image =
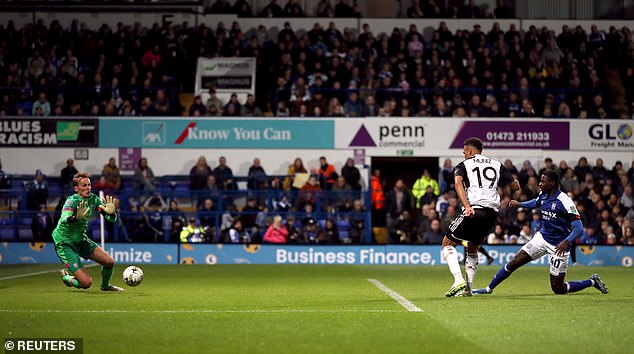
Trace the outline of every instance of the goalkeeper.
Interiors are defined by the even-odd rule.
[[[56,253],[66,268],[60,271],[64,283],[69,287],[88,289],[92,284],[92,278],[83,266],[79,257],[90,259],[102,265],[101,272],[102,276],[101,291],[121,291],[125,289],[109,284],[114,268],[114,259],[87,236],[86,232],[89,218],[96,212],[102,214],[108,222],[115,222],[117,218],[113,196],[106,196],[103,201],[91,192],[91,183],[90,176],[83,171],[75,175],[72,182],[73,189],[76,193],[70,196],[65,202],[60,219],[53,233]]]

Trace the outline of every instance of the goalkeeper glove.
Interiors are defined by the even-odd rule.
[[[101,206],[100,207],[100,211],[102,211],[106,213],[107,214],[111,215],[115,213],[115,201],[113,196],[105,196],[103,200],[101,201],[105,204]]]
[[[82,220],[88,217],[88,216],[90,209],[86,202],[82,200],[78,205],[77,207],[75,216],[76,220]]]

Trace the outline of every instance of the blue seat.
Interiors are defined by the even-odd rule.
[[[7,241],[16,239],[15,230],[12,228],[0,228],[0,240]]]
[[[18,230],[18,240],[23,241],[32,241],[33,239],[33,235],[32,231],[30,227],[28,228],[20,226]]]

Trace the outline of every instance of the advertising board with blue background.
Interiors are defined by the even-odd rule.
[[[111,243],[106,245],[106,251],[120,264],[257,264],[346,265],[445,265],[440,246],[400,246],[384,245],[362,246],[296,246],[225,244],[147,244]],[[59,262],[52,243],[5,243],[0,244],[0,264],[55,264]],[[615,266],[632,267],[634,263],[634,247],[620,246],[577,246],[577,264],[587,266]],[[519,245],[498,246],[490,244],[487,249],[491,256],[495,258],[493,265],[500,265],[511,260],[519,249]],[[528,264],[548,266],[547,256]],[[486,265],[486,259],[481,256],[480,263]]]
[[[110,243],[106,245],[105,250],[114,258],[116,263],[123,264],[178,264],[178,245],[144,244],[116,243]],[[54,244],[41,242],[17,243],[4,242],[0,244],[0,264],[56,264],[61,262],[56,254]]]
[[[394,246],[390,245],[378,246],[287,246],[265,245],[187,244],[182,244],[179,263],[184,264],[343,264],[366,265],[437,265],[446,264],[442,256],[440,246]],[[577,261],[578,265],[609,266],[624,266],[631,267],[634,259],[634,247],[612,246],[579,246],[577,252]],[[494,265],[500,265],[511,260],[519,249],[519,245],[499,246],[489,245],[487,250],[495,260]],[[544,257],[531,263],[533,265],[548,265],[548,257]],[[486,264],[486,258],[482,258],[479,263]]]
[[[275,120],[261,119],[203,119],[178,118],[176,119],[101,119],[99,132],[101,148],[211,148],[233,148],[246,149],[255,148],[278,149],[334,149],[334,121],[330,120],[280,119]]]

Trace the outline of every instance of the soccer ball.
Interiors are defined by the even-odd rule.
[[[142,281],[144,277],[144,275],[142,269],[136,266],[128,266],[123,272],[123,281],[129,286],[138,286]]]

